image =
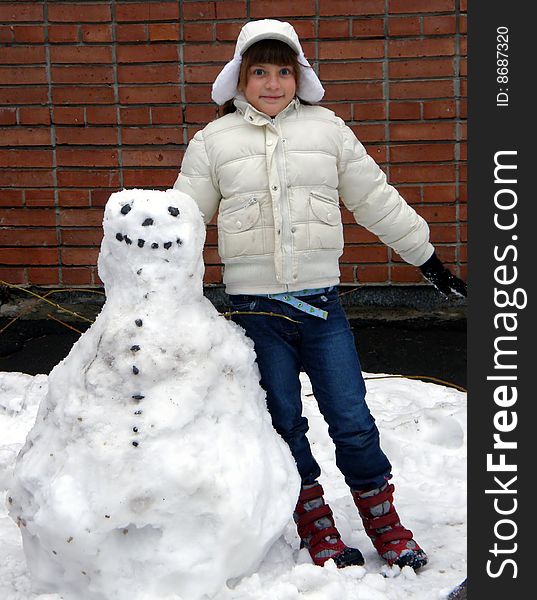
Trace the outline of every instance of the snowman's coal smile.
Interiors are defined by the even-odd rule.
[[[153,249],[159,249],[159,242],[152,242],[138,236],[136,245],[140,248],[143,248],[147,244]],[[134,236],[130,237],[125,233],[117,232],[115,238],[120,242],[124,241],[128,245],[132,245]],[[172,206],[168,206],[168,212],[171,217],[177,218],[180,214],[179,208]],[[154,226],[154,219],[147,216],[141,224],[142,227]],[[120,213],[125,216],[131,211],[132,207],[130,204],[124,204],[120,210]],[[167,241],[162,244],[163,248],[167,250],[171,248],[174,243],[171,241]],[[176,242],[178,246],[181,246],[183,242],[180,238],[176,238]]]

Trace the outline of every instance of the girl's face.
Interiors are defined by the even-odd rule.
[[[292,101],[296,92],[296,83],[294,71],[292,66],[283,66],[272,64],[254,64],[249,67],[247,75],[247,81],[243,91],[247,101],[258,110],[272,117],[274,117]]]

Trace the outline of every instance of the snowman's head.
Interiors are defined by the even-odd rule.
[[[136,189],[125,189],[111,195],[106,205],[103,224],[104,236],[99,259],[99,273],[106,286],[116,280],[119,272],[128,273],[145,271],[152,279],[173,276],[173,272],[178,270],[193,271],[201,260],[205,234],[205,229],[200,211],[192,198],[184,193],[171,189],[163,191]]]

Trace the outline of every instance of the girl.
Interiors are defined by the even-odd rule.
[[[426,222],[401,198],[352,132],[332,111],[310,104],[322,100],[324,88],[304,56],[298,37],[291,24],[275,20],[250,21],[240,31],[234,56],[214,81],[212,97],[227,113],[198,132],[188,146],[175,187],[195,198],[207,223],[218,210],[218,250],[224,265],[224,282],[236,320],[254,342],[261,377],[274,427],[289,445],[303,482],[294,515],[299,535],[317,566],[332,558],[338,567],[364,564],[361,552],[342,543],[330,506],[323,501],[323,489],[317,481],[321,472],[306,437],[308,422],[302,415],[299,371],[306,372],[336,448],[336,461],[348,484],[367,533],[379,554],[391,565],[421,567],[428,561],[425,553],[415,541],[411,531],[402,526],[394,505],[390,463],[380,447],[378,429],[365,401],[365,387],[352,333],[335,289],[339,281],[338,260],[343,250],[343,232],[338,199],[353,212],[355,219],[421,271],[442,293],[466,295],[466,285],[445,269],[433,251]],[[270,313],[291,318],[285,319],[258,313]]]

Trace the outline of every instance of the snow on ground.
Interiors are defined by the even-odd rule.
[[[416,538],[429,555],[429,564],[416,573],[410,569],[387,568],[376,554],[364,531],[342,477],[335,465],[334,452],[324,421],[319,413],[306,375],[302,378],[305,413],[310,423],[309,439],[323,470],[321,479],[326,499],[331,505],[344,541],[361,549],[366,559],[365,566],[337,570],[332,562],[321,568],[313,565],[306,550],[299,550],[299,541],[293,524],[289,523],[284,535],[272,548],[256,573],[239,581],[231,582],[214,600],[445,600],[450,591],[466,578],[466,394],[443,386],[402,378],[384,378],[378,374],[365,374],[368,392],[368,402],[381,432],[382,445],[393,465],[396,505],[404,524],[413,530]],[[5,600],[61,600],[59,594],[33,594],[18,529],[8,516],[5,506],[6,492],[16,455],[34,421],[38,405],[47,390],[47,376],[0,372],[0,599]],[[165,598],[147,597],[147,600],[188,600],[175,595]]]

